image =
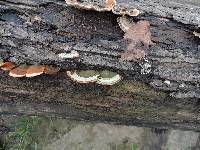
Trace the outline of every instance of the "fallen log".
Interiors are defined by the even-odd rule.
[[[64,1],[52,0],[45,0],[41,1],[31,0],[5,0],[0,2],[0,56],[5,60],[11,61],[17,64],[37,64],[54,65],[60,67],[61,71],[55,76],[44,75],[33,78],[14,78],[9,76],[7,72],[1,70],[0,85],[0,114],[18,114],[41,115],[97,121],[114,122],[120,124],[161,127],[159,128],[175,127],[173,128],[200,130],[200,120],[199,106],[200,90],[199,86],[200,80],[200,51],[199,47],[200,39],[192,32],[199,33],[200,17],[200,11],[194,12],[192,8],[196,10],[200,7],[198,2],[178,2],[172,4],[178,8],[173,10],[173,16],[170,14],[168,9],[172,9],[170,3],[159,1],[162,6],[159,11],[152,9],[159,6],[157,3],[153,3],[131,2],[131,6],[134,6],[141,10],[141,14],[135,17],[130,17],[134,23],[143,20],[150,22],[150,31],[154,45],[149,48],[146,58],[149,61],[120,61],[121,54],[127,49],[127,44],[124,40],[124,33],[119,26],[116,18],[120,17],[116,7],[114,10],[115,14],[111,12],[98,12],[91,10],[78,9],[67,5]],[[111,70],[116,72],[123,76],[123,80],[117,84],[112,86],[101,86],[94,84],[77,84],[70,80],[66,75],[66,70],[81,70],[90,69],[99,70]],[[63,59],[58,56],[59,53],[65,52],[73,50],[79,52],[80,58],[76,59]],[[187,17],[182,18],[188,8]],[[180,17],[176,17],[178,13]]]

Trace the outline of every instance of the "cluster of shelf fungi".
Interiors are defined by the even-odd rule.
[[[102,85],[112,85],[118,83],[122,78],[120,75],[114,72],[106,70],[99,71],[95,70],[74,70],[72,71],[66,71],[66,73],[70,79],[74,81],[74,82],[81,83],[89,84],[90,83],[96,83]],[[1,69],[5,71],[9,71],[9,76],[16,78],[20,78],[25,77],[30,78],[38,76],[43,74],[50,75],[57,75],[60,69],[61,68],[53,66],[45,65],[38,65],[40,64],[30,65],[22,64],[17,66],[12,62],[8,62],[10,61],[5,62],[1,58],[0,63],[0,65]],[[60,56],[69,58],[74,58],[73,54],[71,53],[67,53],[63,54],[63,52]]]
[[[61,117],[68,117],[93,121],[104,121],[131,125],[150,126],[163,128],[170,127],[199,130],[200,126],[199,118],[200,90],[199,86],[200,82],[200,53],[199,46],[200,40],[199,36],[200,16],[199,4],[186,2],[151,0],[128,1],[124,0],[116,1],[112,0],[94,1],[46,0],[42,1],[32,0],[23,1],[17,0],[0,1],[0,46],[1,68],[6,71],[1,71],[0,84],[0,114],[16,114],[43,115]],[[66,81],[66,74],[71,80]],[[98,86],[100,85],[113,85],[111,86]],[[89,83],[87,84],[76,84],[78,83]]]

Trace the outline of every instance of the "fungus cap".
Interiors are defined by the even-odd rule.
[[[9,75],[13,77],[20,78],[21,77],[25,77],[26,75],[26,74],[28,67],[27,65],[20,65],[20,66],[11,70],[10,69]]]
[[[124,16],[120,17],[118,17],[117,20],[118,23],[120,28],[125,32],[126,32],[130,29],[129,28],[133,27],[131,26],[135,24],[129,20],[128,17]]]
[[[1,69],[5,71],[9,71],[15,67],[15,64],[12,62],[4,62],[2,66],[1,65]]]
[[[68,71],[66,72],[69,77],[74,81],[78,82],[79,83],[89,83],[96,82],[98,78],[99,74],[99,73],[93,70],[87,70],[85,71]]]
[[[119,82],[122,78],[120,75],[114,72],[105,70],[101,72],[100,71],[100,75],[96,83],[98,84],[105,85],[113,85]]]
[[[45,66],[41,65],[33,65],[29,66],[26,73],[26,77],[33,77],[43,74],[44,70],[45,70]]]

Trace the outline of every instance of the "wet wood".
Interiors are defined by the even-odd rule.
[[[121,61],[120,56],[126,50],[127,45],[123,38],[124,33],[120,28],[117,22],[118,15],[108,12],[101,12],[82,10],[67,6],[64,1],[49,0],[39,1],[30,0],[24,1],[5,0],[0,2],[0,56],[5,60],[14,62],[17,64],[34,64],[51,65],[60,67],[61,69],[57,76],[50,76],[46,75],[28,79],[28,78],[17,79],[8,76],[8,72],[1,70],[0,83],[0,114],[16,114],[43,115],[94,121],[101,121],[112,122],[122,124],[146,126],[151,126],[163,128],[171,127],[185,129],[200,130],[199,107],[200,89],[199,87],[200,79],[199,65],[200,61],[199,38],[193,34],[194,31],[198,32],[198,22],[189,24],[181,21],[160,15],[151,14],[147,11],[136,17],[132,18],[134,22],[141,20],[149,21],[152,38],[154,44],[149,50],[147,57],[148,62],[140,61]],[[116,85],[108,87],[100,86],[93,84],[86,85],[73,83],[70,79],[66,77],[65,71],[74,69],[90,69],[101,70],[106,69],[115,71],[123,76],[123,81]],[[80,54],[80,58],[70,59],[63,59],[58,56],[58,53],[69,52],[73,49]],[[147,6],[140,5],[141,9]]]

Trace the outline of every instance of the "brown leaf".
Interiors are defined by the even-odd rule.
[[[125,52],[121,54],[121,60],[129,61],[134,60],[143,59],[147,54],[147,53],[149,46],[153,44],[151,40],[151,38],[150,25],[148,21],[140,21],[136,24],[130,27],[127,31],[124,36],[124,39],[128,41],[127,50],[125,50]]]

